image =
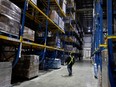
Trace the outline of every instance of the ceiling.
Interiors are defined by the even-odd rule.
[[[75,0],[76,2],[76,6],[77,12],[76,10],[78,21],[79,19],[80,24],[83,28],[85,34],[91,34],[92,30],[93,22],[93,0]]]

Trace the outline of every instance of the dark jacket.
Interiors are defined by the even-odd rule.
[[[69,63],[70,63],[70,65],[73,65],[75,63],[75,58],[73,58],[73,61],[71,61],[71,57],[68,57],[66,58],[65,63],[68,65],[69,65]],[[70,62],[71,61],[71,62]]]

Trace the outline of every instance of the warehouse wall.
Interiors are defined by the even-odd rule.
[[[84,54],[83,58],[85,59],[89,59],[91,54],[91,36],[86,36],[82,39],[84,39],[83,52],[83,56]]]

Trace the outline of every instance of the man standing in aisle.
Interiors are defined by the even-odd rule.
[[[75,61],[73,54],[72,56],[72,51],[69,56],[69,58],[68,56],[66,60],[65,61],[66,65],[67,63],[67,69],[70,77],[71,75],[72,77],[72,66],[74,65]]]

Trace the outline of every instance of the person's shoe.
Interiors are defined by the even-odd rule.
[[[69,76],[72,76],[72,74],[69,74]]]

